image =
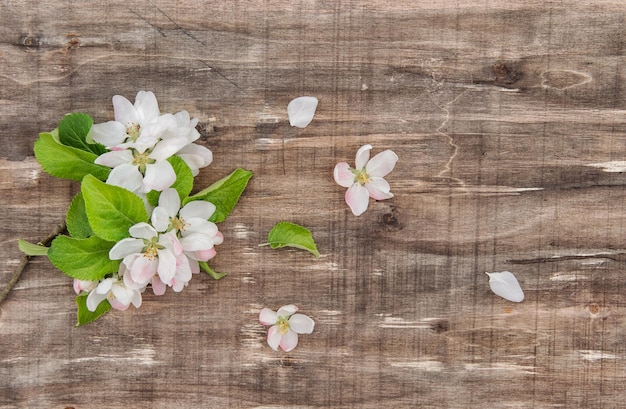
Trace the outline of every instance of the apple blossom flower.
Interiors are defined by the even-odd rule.
[[[311,318],[303,314],[297,313],[298,307],[294,305],[287,305],[279,308],[277,312],[265,307],[260,311],[259,320],[263,325],[271,325],[268,331],[267,340],[270,347],[276,351],[280,348],[287,352],[292,350],[298,345],[298,334],[309,334],[313,332],[315,323]]]
[[[207,261],[216,254],[214,246],[223,243],[223,235],[219,232],[216,224],[207,220],[214,214],[216,207],[212,203],[200,200],[190,202],[180,209],[181,202],[176,189],[168,188],[161,193],[158,206],[152,212],[151,221],[156,230],[162,232],[173,231],[180,237],[179,241],[183,251],[193,264],[197,266],[197,261]]]
[[[114,309],[122,310],[126,310],[131,303],[137,308],[141,307],[142,301],[141,292],[135,289],[128,288],[116,277],[110,277],[102,280],[100,282],[94,289],[90,291],[86,301],[87,308],[91,311],[94,312],[102,301],[107,299]]]
[[[390,184],[383,178],[393,170],[398,159],[397,155],[391,150],[386,150],[379,153],[370,159],[370,155],[371,145],[366,144],[357,151],[355,162],[355,168],[351,168],[348,163],[344,162],[338,163],[334,169],[334,180],[341,186],[349,188],[345,195],[345,201],[351,209],[354,215],[359,216],[367,210],[370,197],[376,200],[392,199],[393,195],[390,191]]]
[[[76,294],[79,294],[84,291],[89,292],[96,288],[99,283],[99,281],[95,281],[85,280],[74,279],[73,286],[74,290]]]

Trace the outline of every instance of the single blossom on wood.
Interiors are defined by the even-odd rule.
[[[291,304],[279,308],[277,312],[265,307],[260,311],[259,318],[262,325],[271,325],[268,331],[267,337],[267,341],[270,347],[276,351],[280,348],[287,352],[292,350],[298,345],[298,334],[308,334],[312,333],[315,325],[314,321],[309,317],[300,313],[296,313],[298,307]]]

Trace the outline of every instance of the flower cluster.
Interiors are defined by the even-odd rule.
[[[188,111],[182,111],[175,114],[161,114],[155,95],[151,92],[139,91],[133,105],[124,96],[116,95],[112,98],[115,120],[100,124],[94,124],[91,131],[93,140],[105,146],[109,151],[99,156],[94,163],[112,168],[106,183],[126,188],[135,193],[146,193],[152,190],[161,191],[171,186],[176,181],[176,173],[167,159],[175,155],[181,157],[191,169],[194,176],[198,175],[199,169],[209,165],[212,161],[212,154],[209,149],[194,143],[200,135],[196,128],[199,119],[190,119]]]

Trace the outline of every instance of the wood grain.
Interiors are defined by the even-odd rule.
[[[215,160],[195,181],[198,190],[241,166],[255,174],[237,207],[220,229],[226,236],[212,267],[230,274],[219,282],[198,275],[184,292],[157,297],[146,294],[141,309],[110,313],[94,324],[76,329],[72,282],[43,259],[35,258],[0,309],[0,408],[316,408],[621,407],[626,397],[626,307],[624,301],[626,175],[618,168],[626,150],[626,14],[623,1],[355,1],[92,1],[6,0],[0,4],[0,142],[0,250],[4,256],[0,284],[4,286],[19,261],[16,239],[41,240],[60,222],[79,185],[43,174],[33,157],[32,146],[39,132],[54,128],[64,113],[82,110],[101,122],[112,118],[111,96],[120,94],[132,99],[139,89],[154,90],[164,113],[185,109],[200,119],[201,143],[213,150]],[[365,215],[354,217],[343,201],[344,189],[333,183],[332,168],[339,161],[353,161],[357,148],[368,142],[378,151],[393,149],[401,159],[389,178],[395,198],[371,204]],[[292,353],[275,353],[265,343],[265,328],[258,323],[258,310],[294,302],[317,322],[316,329]],[[282,219],[310,227],[322,254],[320,260],[300,251],[261,247],[271,226]],[[491,294],[484,271],[514,271],[526,293],[525,301],[516,305]],[[320,101],[314,121],[304,130],[288,126],[286,103],[299,95],[315,95]]]

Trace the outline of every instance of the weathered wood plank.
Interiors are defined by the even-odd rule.
[[[108,314],[96,323],[75,330],[75,309],[71,282],[43,259],[34,259],[0,310],[0,407],[168,407],[193,408],[296,407],[369,408],[392,407],[618,407],[624,399],[626,312],[623,300],[625,175],[601,164],[621,161],[626,147],[626,38],[623,1],[517,2],[394,2],[174,1],[62,3],[45,0],[6,1],[0,4],[0,203],[2,209],[0,286],[7,282],[19,260],[16,239],[41,240],[60,222],[78,185],[43,174],[31,154],[36,133],[54,128],[65,112],[86,111],[99,122],[112,118],[111,95],[133,97],[140,88],[154,90],[165,113],[186,109],[200,120],[201,142],[213,150],[215,162],[197,178],[197,187],[205,186],[240,166],[256,174],[232,215],[220,227],[226,239],[212,265],[230,274],[220,282],[196,276],[182,294],[146,295],[141,309]],[[332,181],[333,164],[352,160],[363,143],[395,150],[401,159],[389,178],[395,198],[371,204],[364,216],[354,217],[343,202],[343,190]],[[317,321],[316,329],[291,354],[275,353],[265,343],[265,329],[257,321],[258,310],[294,302]],[[294,221],[311,228],[323,257],[316,259],[307,253],[258,247],[278,220]],[[484,271],[514,270],[527,295],[522,304],[507,303],[490,292]],[[314,122],[304,130],[289,127],[285,108],[291,98],[307,94],[320,98]]]

